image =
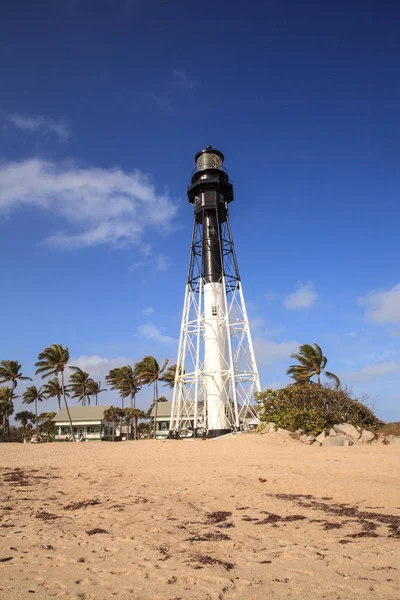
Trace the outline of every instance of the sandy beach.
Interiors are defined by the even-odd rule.
[[[260,600],[267,597],[301,599],[400,599],[400,446],[324,448],[306,446],[273,433],[267,436],[244,435],[211,441],[147,441],[116,443],[46,444],[40,445],[4,444],[0,446],[0,598],[54,598],[100,600],[112,597],[142,600]]]

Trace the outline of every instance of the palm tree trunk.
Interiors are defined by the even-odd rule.
[[[138,418],[136,415],[134,418],[134,440],[137,440],[137,432],[138,422]]]
[[[130,395],[130,407],[133,408],[133,393],[131,390]]]
[[[321,384],[320,379],[320,375],[318,372],[318,385],[320,388]]]
[[[64,377],[64,372],[62,369],[61,374],[61,381],[63,397],[69,420],[70,426],[70,430],[73,441],[75,442],[75,437],[73,431],[73,426],[71,417],[67,401],[65,392]]]
[[[97,407],[98,403],[98,394],[97,393],[95,394],[96,402],[95,404]]]
[[[36,431],[36,435],[38,435],[38,423],[37,406],[37,399],[35,399],[35,423]]]
[[[112,440],[114,443],[115,439],[115,419],[113,422],[113,435]]]
[[[155,409],[154,426],[153,431],[154,429],[154,439],[156,439],[157,418],[158,414],[158,379],[156,379],[154,383],[154,387],[155,405]]]

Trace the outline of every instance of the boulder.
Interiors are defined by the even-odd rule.
[[[327,436],[325,431],[322,431],[315,439],[318,443],[322,443],[325,439]],[[336,437],[336,433],[335,431],[335,435]]]
[[[355,440],[359,439],[361,435],[354,426],[348,423],[343,423],[341,424],[337,424],[333,426],[334,429],[337,433],[346,435]]]
[[[347,446],[352,445],[352,442],[351,442],[347,439],[345,437],[339,436],[334,437],[328,436],[323,441],[321,445],[324,446]]]
[[[375,434],[373,432],[363,429],[365,430],[362,430],[360,441],[363,443],[370,443],[375,438]]]
[[[277,431],[278,434],[284,435],[292,437],[297,437],[297,434],[288,430],[280,428],[278,428]]]
[[[312,445],[316,438],[315,437],[311,435],[304,434],[299,437],[300,441],[308,445]]]
[[[329,436],[334,437],[338,434],[336,432],[332,427],[329,432]]]

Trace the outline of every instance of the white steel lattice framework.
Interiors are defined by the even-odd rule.
[[[234,198],[227,198],[222,186],[218,186],[217,197],[221,205],[216,207],[210,200],[210,187],[205,192],[203,183],[198,187],[198,170],[191,180],[195,182],[194,190],[195,221],[181,327],[169,436],[178,437],[192,431],[194,436],[210,435],[214,436],[246,428],[249,421],[257,417],[254,393],[260,391],[259,378],[240,277],[228,217],[228,202]],[[215,175],[215,165],[204,171],[204,153],[218,153],[208,146],[201,154],[201,173]]]

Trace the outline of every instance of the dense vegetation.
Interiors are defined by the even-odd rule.
[[[34,385],[29,386],[22,395],[23,403],[33,405],[35,412],[21,411],[14,416],[20,424],[20,439],[26,438],[28,433],[34,432],[41,435],[42,439],[50,440],[55,435],[52,420],[56,413],[43,413],[38,416],[38,402],[42,403],[51,398],[57,399],[59,410],[64,404],[69,418],[71,438],[74,438],[72,422],[69,409],[69,397],[85,406],[94,402],[97,406],[99,394],[108,390],[99,381],[95,381],[90,374],[79,367],[69,364],[70,356],[68,347],[56,343],[39,353],[36,368],[35,375],[41,375],[42,379],[51,377],[40,389]],[[169,387],[174,387],[176,364],[167,368],[168,359],[160,366],[155,357],[147,356],[134,365],[125,365],[111,370],[105,378],[111,390],[117,390],[121,400],[121,407],[111,407],[109,416],[112,423],[127,422],[131,438],[137,439],[138,432],[146,429],[146,424],[139,424],[139,420],[148,418],[153,407],[157,408],[159,399],[158,390],[159,381]],[[0,387],[0,434],[2,442],[11,440],[10,418],[14,412],[14,401],[21,396],[16,393],[19,382],[33,379],[22,374],[22,365],[17,361],[3,359],[0,363],[0,384],[8,384]],[[153,398],[148,413],[136,408],[136,395],[144,385],[153,385]],[[129,397],[129,407],[125,407],[124,402]],[[155,436],[155,418],[152,434]],[[66,371],[70,378],[65,382]]]
[[[260,405],[259,416],[262,423],[274,422],[282,428],[292,431],[301,430],[306,433],[314,435],[331,428],[334,424],[347,422],[357,426],[362,426],[369,429],[379,429],[383,424],[361,400],[353,398],[345,389],[335,389],[325,386],[304,383],[299,385],[290,385],[282,389],[276,390],[269,389],[257,395],[256,399]]]

